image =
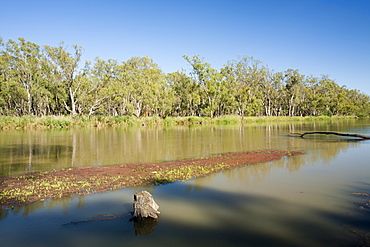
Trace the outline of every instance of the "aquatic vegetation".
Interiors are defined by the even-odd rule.
[[[180,166],[179,168],[171,170],[161,171],[157,173],[156,172],[155,179],[151,182],[156,185],[159,184],[164,184],[171,183],[177,180],[188,180],[194,178],[204,176],[213,173],[229,169],[231,168],[231,166],[226,164],[221,163],[221,164],[194,165],[192,166]]]
[[[119,189],[125,187],[130,187],[142,185],[157,185],[187,180],[249,164],[255,164],[275,160],[287,156],[301,154],[304,152],[294,151],[270,150],[263,150],[252,152],[228,153],[209,158],[191,159],[168,162],[156,163],[126,164],[103,167],[93,167],[71,168],[60,170],[53,170],[46,172],[0,178],[0,207],[12,207],[45,200],[51,198],[59,198],[67,196],[83,195],[102,192]]]

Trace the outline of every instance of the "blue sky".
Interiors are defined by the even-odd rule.
[[[36,44],[56,46],[62,41],[69,45],[77,44],[84,48],[83,60],[92,60],[97,56],[103,59],[115,59],[121,62],[135,56],[149,56],[167,73],[184,69],[190,72],[190,67],[182,57],[184,55],[199,55],[214,68],[219,69],[230,60],[236,59],[240,56],[251,56],[258,59],[275,71],[283,71],[289,68],[298,69],[301,74],[318,76],[327,75],[337,83],[370,95],[370,0],[364,0],[72,0],[0,0],[1,9],[0,22],[0,35],[4,41],[21,37]]]

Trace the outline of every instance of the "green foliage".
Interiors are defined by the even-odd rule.
[[[236,115],[226,115],[214,118],[206,117],[168,117],[164,118],[156,117],[142,117],[138,118],[134,116],[93,116],[89,117],[85,116],[79,116],[73,117],[69,115],[64,116],[48,116],[44,117],[28,116],[15,117],[7,116],[0,116],[0,130],[23,129],[66,129],[71,128],[94,127],[102,128],[107,127],[141,127],[174,126],[180,126],[215,125],[250,124],[259,123],[257,124],[280,122],[291,122],[297,121],[301,122],[310,121],[332,121],[340,119],[355,119],[359,117],[355,116],[339,116],[327,117],[329,116],[289,117],[285,116],[279,117],[243,117]]]
[[[178,180],[188,180],[197,177],[203,176],[220,171],[229,169],[230,167],[231,166],[223,163],[219,163],[221,164],[214,164],[194,165],[196,164],[191,165],[181,166],[178,168],[170,170],[163,171],[159,171],[155,176],[155,178],[150,182],[156,185],[172,183]]]
[[[64,117],[58,117],[48,116],[41,118],[41,119],[38,124],[38,126],[42,126],[44,128],[56,129],[63,128],[69,128],[71,125],[71,119]]]
[[[16,41],[10,40],[4,43],[0,37],[0,115],[22,117],[15,120],[4,119],[0,126],[12,128],[62,128],[94,126],[98,127],[109,126],[162,125],[187,125],[211,123],[216,124],[231,124],[243,121],[255,121],[250,117],[261,117],[346,116],[370,117],[370,97],[356,90],[351,90],[337,84],[327,76],[317,77],[301,75],[298,70],[290,69],[280,72],[274,72],[260,61],[250,57],[240,57],[236,60],[229,61],[222,69],[216,70],[200,56],[182,56],[193,68],[188,74],[184,71],[164,74],[153,60],[147,57],[133,57],[122,63],[112,59],[104,60],[97,58],[81,67],[82,47],[75,45],[69,48],[62,43],[55,47],[38,45],[20,38]],[[39,122],[27,116],[46,117]],[[62,119],[69,114],[74,119]],[[225,117],[238,115],[241,119]],[[257,118],[259,122],[264,122],[265,118]]]

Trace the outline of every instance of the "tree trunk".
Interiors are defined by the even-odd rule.
[[[33,115],[32,108],[32,97],[30,87],[29,85],[26,86],[27,98],[28,114],[29,115]]]
[[[160,213],[158,210],[159,207],[155,202],[152,195],[148,192],[146,191],[142,191],[140,192],[136,192],[134,195],[134,213],[133,218],[136,219],[150,218],[157,219]]]
[[[306,132],[302,134],[299,134],[299,137],[303,138],[305,135],[312,134],[321,134],[330,135],[328,134],[334,135],[350,137],[355,137],[360,138],[364,140],[369,140],[370,138],[370,137],[356,134],[348,134],[333,132],[322,132],[318,131],[316,132]]]
[[[76,104],[75,100],[74,93],[71,87],[70,86],[69,91],[71,103],[71,113],[72,117],[75,117],[76,115]]]

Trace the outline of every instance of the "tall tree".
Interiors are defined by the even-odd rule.
[[[262,87],[266,81],[267,75],[267,71],[266,69],[259,60],[256,60],[252,57],[242,57],[238,60],[229,61],[223,70],[223,74],[227,77],[234,90],[233,89],[233,94],[236,104],[238,108],[238,111],[241,116],[253,116],[262,114],[263,110],[262,105],[263,107]]]
[[[215,112],[219,109],[220,103],[220,97],[223,89],[223,85],[222,76],[218,71],[212,68],[210,64],[203,61],[203,59],[196,55],[191,58],[184,54],[183,58],[192,66],[193,70],[191,73],[194,78],[201,89],[201,91],[204,95],[206,100],[203,107],[205,114],[209,115],[212,119],[215,115]],[[202,96],[201,99],[205,99]]]
[[[161,108],[167,106],[169,98],[164,95],[164,91],[166,88],[164,75],[157,64],[151,59],[147,57],[134,57],[118,66],[119,73],[118,76],[118,82],[120,97],[115,100],[121,100],[121,109],[125,111],[127,115],[144,116],[152,116],[161,114]]]
[[[82,91],[77,95],[78,107],[78,111],[82,113],[87,113],[89,117],[94,114],[98,109],[102,115],[104,112],[103,106],[108,102],[110,98],[114,97],[118,94],[114,90],[114,83],[117,79],[118,75],[118,69],[117,71],[118,62],[112,59],[108,59],[107,61],[97,58],[91,68],[89,63],[86,64],[83,75],[82,73],[75,79],[79,81]]]
[[[323,111],[321,103],[322,99],[322,95],[320,93],[320,86],[318,77],[310,76],[306,78],[306,86],[307,88],[306,99],[304,103],[305,105],[305,110],[304,115],[312,116],[316,116],[320,115]]]
[[[280,72],[276,73],[267,70],[266,73],[267,80],[261,85],[261,89],[263,94],[263,96],[264,116],[278,116],[281,114],[282,108],[282,103],[281,105],[282,97],[281,92],[283,91],[282,88],[282,76]]]
[[[173,114],[180,116],[188,116],[199,115],[200,103],[200,98],[199,85],[194,82],[194,80],[183,72],[174,72],[168,74],[166,78],[170,86],[173,90],[176,98],[176,101],[174,105]]]
[[[340,94],[341,90],[340,86],[327,76],[323,76],[319,81],[320,92],[321,96],[321,100],[320,104],[322,109],[322,114],[325,115],[331,116],[332,115],[336,115],[339,113],[338,110],[338,98]]]
[[[23,38],[19,38],[17,42],[10,39],[5,45],[5,50],[2,55],[7,61],[8,65],[11,70],[8,70],[8,76],[11,76],[24,90],[26,97],[25,101],[27,106],[23,111],[23,114],[34,115],[35,111],[33,108],[33,99],[36,92],[40,93],[43,89],[40,84],[41,80],[43,80],[42,76],[43,62],[44,62],[40,48],[40,46],[34,43],[27,41]],[[41,91],[34,90],[36,89],[41,90]]]
[[[290,69],[289,69],[284,72],[285,76],[285,84],[287,101],[288,113],[289,116],[295,116],[297,111],[297,108],[302,101],[302,89],[304,85],[304,75],[301,75],[298,70]]]
[[[63,84],[69,96],[68,102],[67,100],[63,100],[66,108],[70,113],[74,117],[77,113],[76,109],[77,103],[76,94],[79,92],[81,84],[76,78],[78,74],[79,70],[79,65],[81,60],[82,52],[82,46],[72,45],[73,50],[72,53],[69,52],[63,42],[59,46],[55,47],[48,46],[44,46],[47,54],[50,59],[50,65],[54,69],[56,84]]]

